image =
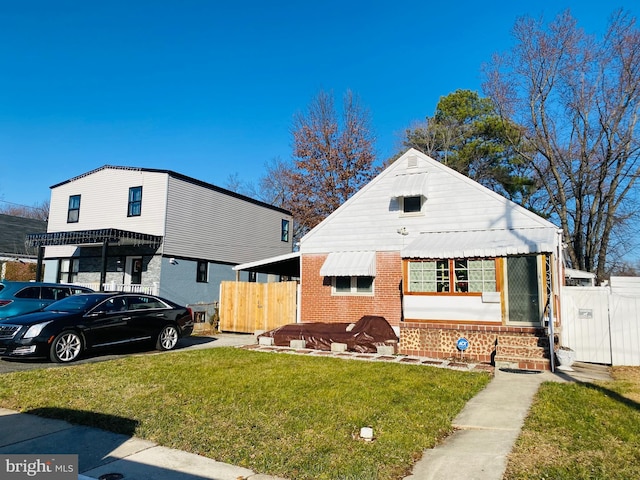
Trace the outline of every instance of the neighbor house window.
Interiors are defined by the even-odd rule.
[[[80,203],[81,195],[74,195],[69,197],[68,212],[67,223],[77,223],[79,220]]]
[[[196,281],[201,283],[205,283],[208,282],[208,262],[206,261],[198,261],[197,264],[197,277]]]
[[[422,203],[422,196],[410,196],[408,197],[403,197],[403,213],[418,213],[421,211]]]
[[[333,277],[332,288],[333,293],[337,295],[350,295],[373,294],[373,277],[369,276],[338,276]]]
[[[137,216],[141,216],[142,191],[142,186],[138,186],[136,187],[132,187],[129,189],[128,208],[128,217]]]
[[[58,277],[57,281],[61,283],[74,283],[78,281],[79,262],[79,258],[64,258],[59,260],[59,268]]]
[[[290,221],[285,219],[282,219],[281,228],[281,241],[286,242],[290,241],[289,240],[289,235]]]
[[[442,260],[408,261],[408,291],[416,293],[472,293],[493,292],[497,291],[495,259],[448,259]]]

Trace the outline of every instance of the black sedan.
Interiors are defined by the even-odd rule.
[[[122,293],[91,293],[71,296],[53,303],[40,311],[13,317],[0,322],[0,357],[47,357],[54,362],[70,362],[76,360],[85,350],[119,346],[136,342],[148,342],[160,350],[172,350],[181,337],[190,335],[193,329],[193,318],[191,310],[159,297],[150,295]]]

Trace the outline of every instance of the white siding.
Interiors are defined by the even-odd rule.
[[[130,169],[112,168],[106,167],[53,188],[51,194],[50,215],[47,232],[74,231],[109,228],[113,228],[160,236],[164,235],[164,221],[166,209],[167,173]],[[142,186],[142,206],[141,215],[136,217],[127,217],[129,187]],[[79,221],[75,223],[67,223],[67,217],[69,197],[75,195],[81,195]]]
[[[167,220],[167,226],[164,247],[165,255],[187,256],[237,264],[244,263],[292,252],[291,242],[281,242],[281,219],[291,220],[291,216],[280,211],[243,199],[176,178],[171,177],[169,182]]]
[[[467,230],[530,228],[556,228],[553,224],[415,150],[410,150],[364,187],[301,240],[301,253],[324,253],[334,251],[373,250],[379,251],[400,250],[423,232]],[[427,172],[427,198],[420,214],[402,214],[398,199],[391,196],[396,176],[408,172]],[[417,161],[417,167],[407,167],[410,158]],[[400,235],[397,230],[406,227],[409,235]]]
[[[501,306],[500,302],[484,302],[481,296],[417,295],[405,295],[403,299],[403,309],[404,317],[409,320],[423,319],[432,320],[452,320],[495,322],[500,323],[502,319]]]

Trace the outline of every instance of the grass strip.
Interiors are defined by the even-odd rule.
[[[568,480],[583,479],[640,479],[640,368],[616,367],[613,371],[614,381],[590,383],[544,383],[538,392],[524,425],[523,430],[509,459],[505,480],[540,479]]]

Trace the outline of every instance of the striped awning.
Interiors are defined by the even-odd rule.
[[[558,240],[556,228],[523,228],[521,229],[508,229],[465,231],[433,232],[423,233],[402,250],[402,258],[489,258],[538,253],[555,253]]]
[[[427,173],[423,172],[419,173],[405,174],[396,176],[393,183],[391,197],[427,196]]]
[[[353,252],[333,252],[328,255],[320,271],[320,276],[375,276],[376,270],[375,255],[375,251],[355,251]]]

